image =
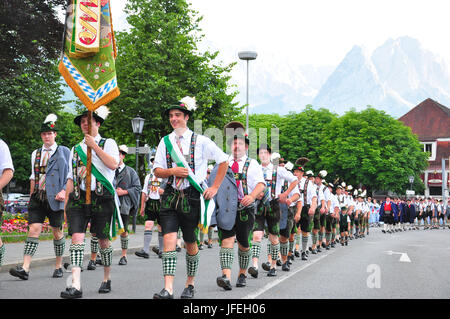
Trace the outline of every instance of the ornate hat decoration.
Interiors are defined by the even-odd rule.
[[[309,163],[309,159],[305,157],[299,157],[295,162],[295,170],[299,170],[304,172],[304,166],[308,161]]]
[[[333,190],[335,188],[334,184],[330,183],[329,182],[327,186],[332,188]]]
[[[106,119],[110,113],[109,109],[107,106],[103,105],[98,108],[92,113],[93,117],[98,123],[102,124]],[[88,114],[87,110],[81,114],[76,117],[75,116],[74,123],[79,126],[81,125],[81,119]]]
[[[326,177],[327,176],[327,172],[326,170],[322,170],[314,177],[318,177],[322,179]]]
[[[358,196],[359,194],[358,190],[355,189],[353,193],[353,197],[354,195],[355,197],[357,196],[360,197]]]
[[[341,182],[337,187],[337,188],[341,188],[343,190],[347,189],[346,188],[346,183],[345,182]]]
[[[282,156],[278,153],[274,152],[275,153],[271,153],[271,161],[274,162],[280,159],[281,157]]]
[[[354,190],[353,189],[352,185],[348,185],[346,188],[347,192],[348,191]]]
[[[129,153],[129,150],[127,146],[125,145],[120,145],[119,148],[119,152],[121,152],[127,154]]]
[[[289,161],[285,164],[285,167],[287,170],[292,171],[292,170],[294,166],[294,164]]]
[[[54,113],[47,115],[47,116],[41,126],[40,132],[47,132],[52,131],[57,132],[56,121],[57,121],[57,117]]]
[[[175,104],[171,105],[164,111],[164,115],[167,116],[170,110],[174,109],[178,109],[191,116],[193,112],[197,108],[196,101],[195,97],[186,96],[179,101]]]
[[[306,172],[306,176],[309,177],[313,177],[314,175],[313,171],[309,170]]]
[[[245,128],[243,124],[241,122],[235,121],[231,121],[233,122],[230,122],[224,126],[224,132],[225,136],[229,137],[228,142],[228,144],[231,144],[231,140],[232,141],[239,138],[240,139],[244,139],[246,144],[249,145],[249,140],[248,136],[245,132]]]

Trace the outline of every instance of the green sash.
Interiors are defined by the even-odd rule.
[[[167,149],[173,161],[179,167],[183,167],[188,169],[189,173],[187,178],[191,185],[195,187],[199,191],[200,195],[201,209],[199,225],[198,226],[201,231],[205,234],[207,233],[210,224],[212,213],[214,212],[215,206],[214,200],[205,200],[203,196],[204,191],[199,182],[195,181],[195,176],[190,167],[183,162],[178,155],[169,138],[169,134],[164,137],[164,142]]]
[[[124,231],[124,227],[121,218],[118,207],[118,200],[116,192],[114,186],[109,182],[105,176],[103,176],[96,166],[92,162],[91,168],[91,172],[94,176],[110,193],[114,197],[115,205],[114,213],[113,213],[110,226],[110,236],[113,240]],[[75,147],[76,151],[84,165],[87,165],[87,156],[79,143]],[[90,187],[90,185],[86,185],[86,187]],[[116,228],[118,225],[118,229]]]

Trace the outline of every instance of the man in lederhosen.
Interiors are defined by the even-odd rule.
[[[42,147],[34,150],[31,156],[30,199],[28,209],[28,217],[29,231],[25,241],[22,266],[18,266],[9,270],[10,274],[23,280],[28,280],[31,261],[37,249],[39,242],[39,238],[45,218],[48,217],[53,234],[53,241],[56,260],[53,274],[53,278],[60,278],[63,276],[62,265],[62,258],[65,247],[65,240],[63,232],[64,212],[64,205],[66,182],[66,177],[70,167],[69,162],[70,151],[67,147],[59,145],[55,142],[57,134],[56,115],[50,113],[41,126],[40,133],[43,143]]]
[[[301,226],[302,218],[306,201],[306,191],[308,182],[307,178],[303,176],[305,171],[303,166],[310,160],[304,157],[301,157],[296,160],[293,170],[294,175],[298,178],[298,186],[300,193],[300,197],[297,203],[297,207],[300,211],[300,215],[297,213],[294,217],[296,224],[297,231],[294,236],[295,240],[295,248],[294,253],[295,257],[300,257],[300,241],[302,237],[302,231]],[[309,219],[307,212],[306,213],[306,218]],[[306,246],[308,238],[306,235]]]
[[[244,126],[239,122],[230,122],[225,127],[225,135],[229,136],[228,143],[231,147],[232,154],[228,160],[230,166],[215,198],[216,208],[212,218],[211,225],[217,224],[220,247],[219,257],[222,275],[216,279],[217,285],[226,290],[231,290],[231,269],[234,259],[234,242],[236,237],[238,246],[239,272],[236,287],[246,287],[246,273],[251,257],[250,240],[252,233],[255,219],[256,207],[255,201],[266,185],[260,165],[256,160],[246,156],[249,145],[249,139],[244,134]],[[215,179],[219,166],[216,165],[212,171],[209,185]]]
[[[201,194],[199,188],[203,188],[203,197],[208,201],[215,196],[228,168],[228,156],[212,141],[207,137],[195,134],[187,127],[187,123],[196,108],[195,98],[186,97],[179,102],[170,106],[165,110],[164,115],[170,122],[174,132],[161,139],[156,152],[154,164],[154,172],[156,177],[168,179],[167,185],[161,199],[161,207],[159,219],[164,237],[164,251],[162,255],[162,261],[164,281],[164,288],[153,296],[154,299],[173,299],[173,285],[177,261],[176,241],[178,229],[182,229],[186,252],[187,279],[181,298],[194,298],[194,281],[197,273],[199,261],[199,253],[197,242],[201,208]],[[214,160],[220,167],[212,186],[207,188],[205,184],[207,172],[208,160]],[[184,163],[181,167],[176,164]]]
[[[408,230],[410,230],[414,228],[414,221],[416,217],[415,205],[412,203],[410,198],[407,199],[407,204],[405,207],[405,215],[406,221],[408,224]]]
[[[10,152],[8,147],[6,143],[0,138],[0,226],[2,223],[2,216],[4,209],[4,202],[2,193],[2,189],[9,183],[13,176],[14,172],[14,168]],[[0,268],[3,263],[3,259],[6,251],[5,246],[2,241],[0,236]]]
[[[122,253],[121,257],[119,261],[119,265],[127,265],[127,258],[126,258],[128,246],[128,225],[130,216],[132,217],[136,214],[139,207],[139,203],[141,188],[140,181],[136,171],[132,167],[125,165],[124,160],[128,152],[128,147],[125,145],[119,145],[119,157],[120,159],[119,166],[116,170],[115,175],[115,180],[116,192],[119,197],[120,203],[120,212],[125,231],[120,234]]]
[[[307,178],[305,182],[305,186],[303,194],[305,200],[305,204],[302,209],[301,213],[300,222],[300,226],[302,234],[302,244],[301,259],[306,261],[308,258],[308,249],[307,251],[309,233],[311,232],[314,222],[314,215],[316,211],[318,204],[318,193],[317,186],[314,181],[314,174],[310,169],[306,173]]]
[[[300,192],[298,186],[298,180],[296,176],[294,176],[296,185],[289,195],[284,204],[280,204],[280,206],[284,205],[284,209],[281,210],[280,227],[280,251],[282,267],[282,271],[290,271],[291,260],[289,256],[290,252],[290,245],[293,246],[293,239],[290,234],[294,235],[295,215],[299,221],[300,216],[301,208],[298,207],[297,203],[300,197]],[[287,173],[292,174],[290,170],[294,167],[292,163],[286,163],[289,165],[284,165],[284,168],[289,172]],[[289,188],[291,182],[285,180],[282,192],[284,192]]]
[[[268,276],[276,276],[276,264],[280,249],[279,237],[280,203],[286,203],[287,197],[297,184],[297,178],[291,174],[283,167],[278,166],[279,153],[273,159],[273,164],[271,161],[272,152],[270,147],[264,144],[257,149],[257,153],[260,159],[263,172],[267,186],[264,191],[260,196],[261,200],[258,206],[255,222],[255,226],[253,230],[253,239],[252,243],[255,247],[252,253],[252,258],[253,266],[249,270],[249,274],[254,269],[258,270],[258,264],[261,241],[263,236],[266,222],[267,224],[269,235],[268,253],[271,257],[271,261],[262,265],[263,269],[268,271]],[[285,180],[291,182],[289,188],[283,193],[281,193],[282,187]]]
[[[327,174],[326,170],[322,170],[314,176],[314,182],[316,186],[317,198],[317,207],[314,214],[313,219],[313,227],[311,235],[312,239],[311,253],[316,254],[321,251],[321,242],[323,237],[318,234],[322,229],[322,225],[325,226],[325,216],[327,209],[327,205],[325,201],[325,197],[323,193],[326,185],[323,185],[322,180]]]
[[[325,229],[326,232],[325,235],[326,244],[325,249],[330,251],[330,247],[335,247],[335,242],[334,244],[335,236],[335,229],[337,222],[340,209],[339,202],[336,195],[332,193],[335,186],[331,183],[327,183],[327,189],[328,187],[330,206],[326,216]]]
[[[145,216],[144,231],[144,240],[143,249],[135,252],[135,255],[149,259],[149,250],[152,239],[154,223],[158,220],[161,202],[160,197],[164,192],[162,183],[162,179],[155,176],[153,170],[152,166],[150,173],[146,175],[142,189],[140,215]],[[161,227],[158,222],[158,238],[159,248],[153,250],[162,258],[163,246],[163,237]],[[150,160],[153,166],[154,159],[153,155]]]
[[[104,272],[103,278],[98,293],[109,293],[111,289],[110,269],[111,267],[113,250],[111,246],[112,232],[116,220],[120,221],[119,200],[114,188],[115,171],[119,163],[119,149],[114,139],[104,138],[99,134],[99,129],[109,114],[107,106],[102,106],[92,112],[91,129],[91,134],[89,134],[88,112],[86,111],[74,118],[74,123],[79,126],[84,135],[84,139],[72,148],[70,158],[72,165],[67,176],[66,197],[66,211],[69,235],[73,238],[70,247],[70,259],[72,267],[72,285],[61,292],[61,298],[72,299],[82,297],[81,280],[81,271],[83,262],[85,243],[85,235],[88,223],[90,222],[90,233],[98,239]],[[87,166],[87,147],[91,147],[92,168],[91,185],[86,185]],[[86,205],[86,187],[91,188],[91,205]]]

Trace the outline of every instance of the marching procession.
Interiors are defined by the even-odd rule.
[[[86,111],[75,117],[74,122],[84,134],[84,139],[70,149],[56,143],[58,128],[56,115],[50,114],[41,125],[40,134],[43,144],[31,153],[30,200],[28,211],[29,231],[23,247],[23,264],[9,270],[10,275],[28,281],[33,257],[39,245],[39,237],[44,219],[48,218],[52,228],[55,263],[52,278],[63,278],[62,256],[66,248],[66,240],[62,230],[66,221],[70,238],[69,248],[72,284],[60,293],[61,298],[72,299],[82,297],[82,272],[86,240],[86,233],[89,228],[91,257],[86,270],[95,270],[98,264],[103,265],[103,275],[98,293],[109,293],[112,288],[111,280],[112,254],[111,241],[119,234],[122,254],[118,265],[127,266],[128,228],[129,217],[138,213],[146,217],[142,250],[134,252],[139,257],[148,258],[153,230],[157,224],[159,246],[151,248],[162,261],[163,278],[161,291],[154,293],[153,299],[172,299],[178,257],[182,246],[185,250],[186,270],[185,287],[181,295],[182,299],[194,298],[196,278],[204,244],[212,247],[212,230],[217,227],[220,250],[217,262],[218,276],[216,282],[218,289],[232,290],[234,285],[239,288],[245,287],[248,276],[256,279],[262,276],[276,277],[278,271],[288,272],[293,262],[306,262],[313,255],[342,246],[347,247],[351,240],[363,239],[370,235],[370,227],[381,226],[384,234],[411,230],[449,228],[450,205],[434,198],[415,198],[404,200],[387,196],[380,205],[360,188],[354,188],[342,180],[326,181],[327,171],[314,172],[308,169],[308,158],[300,157],[293,163],[285,160],[265,143],[257,149],[258,159],[248,158],[248,152],[250,141],[241,122],[231,122],[223,128],[232,154],[226,154],[209,137],[192,132],[187,125],[196,107],[194,98],[187,97],[167,108],[164,115],[174,131],[161,140],[151,161],[151,169],[142,186],[135,170],[123,163],[129,148],[101,135],[98,131],[110,112],[104,105],[93,113],[91,135]],[[14,166],[6,143],[1,140],[0,187],[4,187],[13,178]],[[87,181],[86,156],[87,146],[92,149],[92,179]],[[239,273],[232,275],[231,271],[235,256],[236,243]],[[85,205],[86,190],[89,185],[92,193],[92,205]],[[7,251],[0,240],[0,265]],[[268,237],[266,254],[262,253],[262,239]],[[208,241],[202,241],[208,232]]]

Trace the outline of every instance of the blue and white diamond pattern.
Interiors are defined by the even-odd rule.
[[[94,103],[100,99],[112,90],[117,87],[117,81],[116,76],[111,80],[102,86],[96,91],[94,90],[84,78],[77,70],[72,64],[65,54],[62,61],[64,65],[72,76],[75,81],[84,92],[89,98]]]

